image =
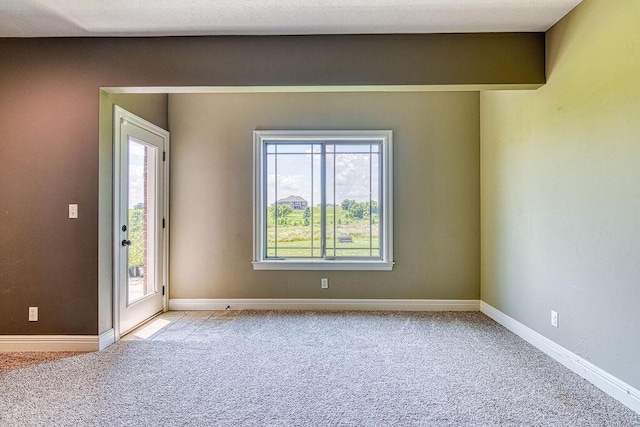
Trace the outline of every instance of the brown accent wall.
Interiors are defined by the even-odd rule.
[[[415,35],[149,38],[9,39],[0,40],[0,86],[4,90],[0,102],[0,334],[96,334],[105,322],[102,316],[98,327],[98,304],[107,306],[99,287],[99,252],[103,271],[105,234],[103,218],[110,215],[108,202],[99,195],[99,160],[108,147],[99,147],[99,88],[123,86],[318,85],[393,85],[544,84],[544,34],[469,34],[465,35]],[[27,306],[40,306],[40,322],[27,323]],[[68,220],[67,207],[69,203],[79,203],[79,219]]]

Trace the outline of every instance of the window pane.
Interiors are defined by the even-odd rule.
[[[368,143],[361,142],[356,143],[335,143],[335,153],[368,153],[371,151],[376,152],[380,151],[378,149],[379,143],[375,142]]]
[[[128,249],[127,302],[130,304],[156,291],[156,276],[157,254],[153,249],[156,245],[156,230],[157,206],[156,200],[158,148],[149,146],[130,138],[128,142],[129,200],[128,205],[128,237],[131,243]]]
[[[308,143],[290,142],[268,142],[267,145],[267,153],[288,154],[301,154],[310,153],[313,147]]]
[[[266,196],[267,204],[265,213],[267,226],[266,233],[266,257],[271,258],[320,257],[321,253],[319,208],[313,208],[313,204],[320,202],[320,152],[312,144],[270,143],[267,151],[266,172]]]
[[[346,257],[380,257],[380,225],[378,208],[380,199],[379,178],[379,153],[373,151],[379,144],[359,144],[329,144],[336,145],[334,149],[328,151],[326,158],[327,168],[327,203],[334,206],[327,206],[326,220],[327,226],[327,256]]]

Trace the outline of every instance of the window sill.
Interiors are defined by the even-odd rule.
[[[317,270],[352,271],[391,271],[393,267],[394,263],[385,261],[338,260],[319,260],[315,261],[305,260],[280,260],[266,261],[254,261],[253,266],[254,270]]]

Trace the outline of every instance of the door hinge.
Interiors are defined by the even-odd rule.
[[[162,227],[164,230],[165,226],[165,218],[163,218],[162,221]]]
[[[163,151],[163,161],[166,161],[166,152]]]
[[[165,293],[165,286],[162,286],[162,294],[164,297]]]

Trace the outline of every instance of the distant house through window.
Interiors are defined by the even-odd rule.
[[[254,269],[295,269],[390,270],[392,266],[392,131],[254,131],[255,181],[254,185],[255,203]]]
[[[303,198],[299,196],[291,195],[289,197],[282,199],[277,200],[277,204],[282,205],[288,205],[295,210],[303,210],[307,208],[308,202]]]

